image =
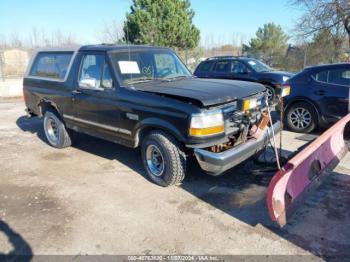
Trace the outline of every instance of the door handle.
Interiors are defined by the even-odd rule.
[[[320,90],[313,92],[317,95],[323,96],[327,93],[323,90]]]
[[[73,95],[77,95],[83,93],[79,90],[73,90],[72,93]]]

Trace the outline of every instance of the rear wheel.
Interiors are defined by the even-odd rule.
[[[71,146],[72,142],[70,135],[67,130],[63,122],[56,112],[49,110],[45,112],[43,124],[44,129],[46,137],[50,145],[56,148],[65,148]]]
[[[186,157],[184,152],[181,148],[181,145],[171,136],[162,131],[152,131],[143,141],[141,151],[143,163],[145,169],[150,179],[157,184],[164,187],[180,184],[184,180],[186,169]]]
[[[295,132],[304,133],[309,133],[315,130],[317,126],[317,115],[313,107],[306,103],[300,102],[294,104],[287,109],[286,116],[286,123],[289,129]]]

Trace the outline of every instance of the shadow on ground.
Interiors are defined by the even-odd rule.
[[[248,161],[219,177],[212,177],[203,173],[195,162],[191,161],[187,176],[181,187],[199,199],[243,222],[252,227],[260,225],[290,242],[318,256],[330,258],[334,256],[346,255],[350,256],[349,244],[350,240],[350,176],[339,173],[332,175],[302,207],[284,229],[279,228],[269,219],[266,203],[266,190],[275,172],[261,172],[266,166],[257,165],[252,161]],[[110,160],[116,160],[127,166],[142,176],[147,179],[146,175],[142,167],[139,150],[126,148],[122,146],[84,135],[79,135],[79,142],[73,147]],[[17,124],[23,131],[35,133],[41,140],[45,141],[41,120],[22,117],[17,120]],[[292,152],[283,152],[285,156]],[[187,209],[196,205],[188,205]]]
[[[33,258],[33,253],[31,248],[29,244],[25,241],[21,235],[16,232],[5,222],[1,220],[0,221],[0,234],[4,234],[7,238],[9,243],[12,247],[12,250],[8,253],[2,253],[1,247],[0,250],[0,261],[29,261]]]

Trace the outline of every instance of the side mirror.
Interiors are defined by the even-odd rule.
[[[96,79],[92,78],[88,78],[90,79],[83,79],[79,81],[79,86],[80,88],[91,89],[96,89],[96,83],[97,85]]]

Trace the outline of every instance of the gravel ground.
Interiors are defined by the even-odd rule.
[[[82,135],[76,146],[63,150],[54,149],[46,144],[40,118],[27,119],[24,115],[24,106],[21,100],[0,100],[0,253],[47,255],[59,254],[74,255],[97,254],[164,254],[267,255],[309,255],[319,257],[350,253],[350,155],[343,160],[334,173],[308,201],[284,229],[278,229],[269,219],[265,205],[266,189],[272,176],[268,173],[252,173],[256,167],[251,162],[247,162],[220,177],[211,177],[203,174],[195,163],[190,167],[189,174],[182,186],[163,189],[148,181],[142,168],[138,151]],[[285,155],[292,152],[305,143],[298,134],[284,132]]]

